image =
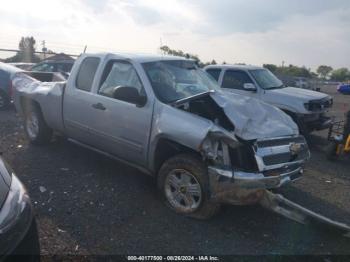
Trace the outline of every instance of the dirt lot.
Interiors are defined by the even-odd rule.
[[[303,226],[269,212],[257,206],[242,207],[226,206],[218,216],[209,221],[198,221],[178,216],[167,209],[159,200],[155,188],[155,181],[136,170],[65,141],[57,141],[46,147],[35,147],[27,144],[20,121],[13,111],[0,112],[0,150],[29,190],[36,212],[39,226],[42,254],[213,254],[217,255],[232,254],[350,254],[350,240],[340,236],[311,227]],[[313,136],[310,141],[312,156],[303,179],[281,190],[284,195],[297,202],[330,217],[350,224],[350,163],[349,158],[333,163],[326,160],[323,150],[326,145],[325,131]],[[350,97],[337,95],[333,114],[342,117],[345,107],[349,107]],[[335,94],[331,87],[323,90]]]

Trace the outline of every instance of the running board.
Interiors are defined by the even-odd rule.
[[[270,191],[266,190],[263,198],[261,199],[260,204],[265,208],[273,211],[285,217],[293,220],[300,223],[305,224],[312,224],[314,223],[333,230],[340,233],[346,237],[350,237],[350,227],[346,224],[335,221],[316,213],[297,204],[285,198],[279,194],[274,194]]]

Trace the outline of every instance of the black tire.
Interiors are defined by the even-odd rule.
[[[26,134],[31,143],[35,145],[43,145],[47,144],[51,141],[53,132],[51,128],[47,125],[41,111],[39,107],[35,105],[31,105],[26,108],[25,113],[24,125]],[[35,132],[31,132],[30,129],[31,122],[33,122],[34,117],[37,121],[37,129]]]
[[[339,144],[334,141],[333,141],[327,146],[326,151],[326,156],[328,160],[333,161],[337,160],[339,157],[339,155],[337,153],[337,149]]]
[[[179,154],[167,160],[161,167],[158,174],[157,181],[157,186],[163,200],[168,207],[177,213],[194,218],[203,220],[208,219],[212,217],[219,211],[220,207],[219,203],[214,203],[210,201],[209,196],[209,179],[207,169],[207,167],[200,158],[193,154]],[[174,170],[180,170],[184,170],[190,173],[196,180],[199,184],[201,189],[201,200],[199,205],[197,208],[190,211],[185,211],[179,208],[177,208],[171,203],[166,194],[166,180],[168,175]]]
[[[10,103],[10,99],[9,98],[4,92],[0,90],[0,111],[3,110],[7,109]]]
[[[23,240],[21,242],[12,253],[7,261],[20,261],[39,262],[40,260],[40,248],[39,237],[37,227],[35,220],[33,220],[32,224]]]

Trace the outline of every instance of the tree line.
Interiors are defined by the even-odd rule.
[[[29,37],[22,37],[20,41],[19,42],[18,48],[19,50],[15,55],[4,60],[4,62],[8,63],[15,62],[23,62],[36,63],[40,61],[40,57],[35,54],[36,48],[36,40],[31,36]]]
[[[315,73],[309,68],[297,66],[291,64],[287,66],[279,66],[272,64],[264,64],[263,67],[268,69],[272,72],[276,74],[290,76],[295,77],[318,78],[325,80],[329,79],[333,81],[339,81],[341,82],[346,81],[350,81],[350,72],[348,68],[344,68],[334,69],[330,66],[324,65],[320,65],[317,69]],[[200,67],[203,67],[208,65],[217,64],[217,63],[214,59],[210,62],[203,62],[199,59],[198,55],[187,53],[181,50],[175,50],[165,45],[164,45],[159,48],[164,54],[178,56],[187,58],[195,60]],[[226,62],[222,62],[222,64],[226,64]],[[240,64],[245,64],[243,63],[237,63]]]
[[[264,64],[263,67],[268,68],[272,73],[283,75],[295,77],[320,78],[324,80],[328,79],[341,82],[346,81],[350,81],[350,72],[348,68],[344,68],[334,69],[330,66],[325,65],[321,65],[317,68],[316,72],[312,72],[311,69],[306,68],[305,66],[301,67],[290,64],[289,66],[279,66],[272,64]],[[35,54],[36,46],[36,40],[31,36],[29,37],[22,37],[19,42],[18,46],[19,50],[15,55],[4,60],[4,62],[30,62],[35,63],[40,61],[40,57]],[[164,54],[183,57],[195,60],[200,67],[218,64],[214,59],[209,62],[204,62],[196,55],[179,50],[175,50],[166,45],[164,45],[159,48]],[[227,64],[224,60],[221,64]],[[53,51],[48,51],[49,53]]]

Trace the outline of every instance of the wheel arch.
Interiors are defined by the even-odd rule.
[[[153,157],[151,161],[152,165],[151,169],[155,175],[156,176],[160,168],[165,161],[176,155],[183,153],[190,153],[198,156],[201,157],[200,153],[197,151],[193,149],[168,138],[162,137],[163,138],[159,138],[156,145],[153,153]]]

